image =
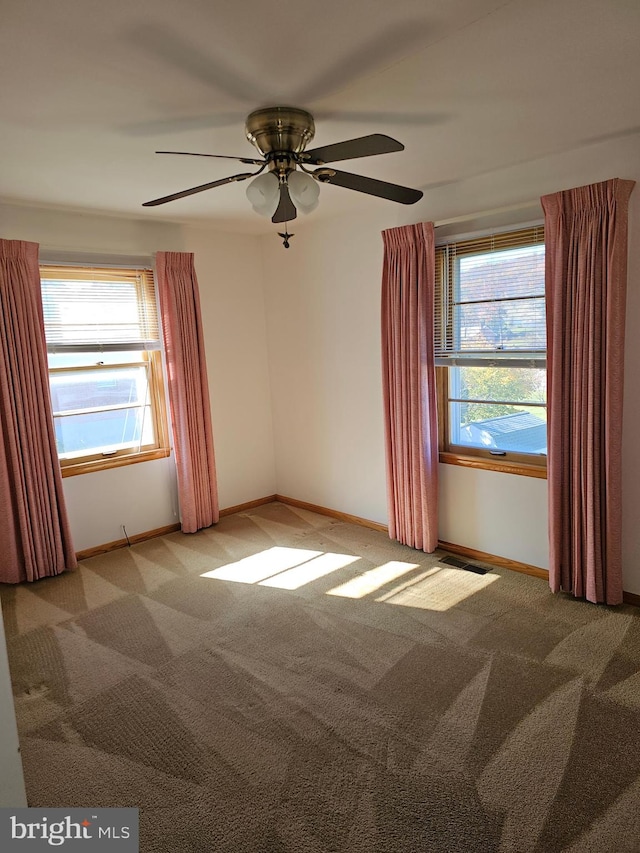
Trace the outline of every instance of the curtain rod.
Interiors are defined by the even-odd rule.
[[[476,212],[446,219],[434,221],[434,227],[440,227],[453,224],[462,223],[476,219],[511,212],[516,212],[519,210],[525,210],[540,204],[540,200],[537,199],[520,203]]]

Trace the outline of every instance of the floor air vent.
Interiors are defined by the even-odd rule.
[[[453,566],[457,568],[470,571],[477,574],[483,575],[491,571],[491,569],[468,563],[461,559],[454,556],[447,556],[439,560],[439,563]]]

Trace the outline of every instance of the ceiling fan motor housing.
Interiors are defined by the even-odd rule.
[[[315,129],[313,117],[306,110],[290,107],[270,107],[253,111],[246,120],[245,132],[248,139],[264,157],[277,152],[300,153],[314,137]]]

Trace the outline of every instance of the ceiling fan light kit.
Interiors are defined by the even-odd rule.
[[[287,178],[290,196],[296,208],[304,214],[308,214],[317,208],[319,200],[320,187],[314,177],[302,171],[292,171]]]
[[[297,211],[308,214],[319,205],[319,183],[332,183],[345,188],[405,204],[413,204],[423,196],[421,191],[327,167],[326,163],[404,150],[404,146],[396,140],[381,134],[374,134],[309,150],[305,150],[315,135],[314,117],[308,112],[299,108],[277,106],[255,110],[247,117],[245,129],[246,136],[263,157],[259,159],[222,155],[164,151],[156,153],[233,159],[260,167],[257,171],[235,175],[146,202],[143,206],[156,206],[229,183],[253,179],[246,190],[247,197],[256,213],[270,217],[274,223],[290,222],[297,217]]]
[[[254,211],[260,215],[270,217],[274,214],[278,206],[279,200],[279,178],[272,172],[268,172],[259,175],[247,185],[246,195],[252,206]]]

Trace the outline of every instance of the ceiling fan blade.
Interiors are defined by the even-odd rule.
[[[123,125],[118,129],[127,136],[157,136],[161,134],[180,133],[191,130],[209,130],[213,128],[230,126],[240,124],[245,120],[246,112],[240,112],[228,113],[219,112],[196,116],[189,116],[150,120]]]
[[[302,153],[301,160],[312,165],[321,165],[342,160],[358,158],[404,150],[404,145],[389,136],[381,134],[372,134],[362,137],[313,149]]]
[[[245,78],[240,70],[222,60],[218,60],[208,52],[200,48],[194,42],[180,36],[175,26],[170,26],[145,20],[141,25],[134,26],[125,33],[128,42],[133,45],[137,51],[141,50],[161,61],[164,67],[168,64],[218,92],[242,103],[253,104],[269,98],[259,81]]]
[[[257,159],[238,157],[227,155],[222,155],[177,151],[156,151],[155,154],[170,154],[192,156],[205,157],[223,159],[231,159],[246,164],[264,165],[265,161],[261,159]]]
[[[277,208],[272,218],[272,223],[290,222],[297,218],[297,211],[291,199],[287,185],[283,183],[280,186],[280,200]]]
[[[450,114],[432,111],[423,113],[384,111],[380,110],[370,111],[356,110],[352,111],[340,110],[315,110],[314,115],[315,121],[336,121],[354,123],[365,123],[371,125],[385,125],[428,126],[440,124],[450,119]]]
[[[398,23],[390,23],[376,27],[377,32],[363,41],[355,31],[352,36],[348,52],[339,60],[323,70],[318,76],[289,93],[289,102],[294,103],[311,103],[328,97],[344,90],[348,86],[391,67],[397,62],[423,50],[438,37],[432,21],[421,16],[411,17]],[[420,9],[420,3],[415,6]]]
[[[404,204],[413,204],[420,200],[423,195],[422,191],[351,173],[330,169],[315,170],[314,174],[320,182],[334,184],[342,187]]]
[[[257,173],[242,173],[201,185],[143,203],[144,207],[156,206],[198,193],[233,182],[245,180],[254,176]]]

